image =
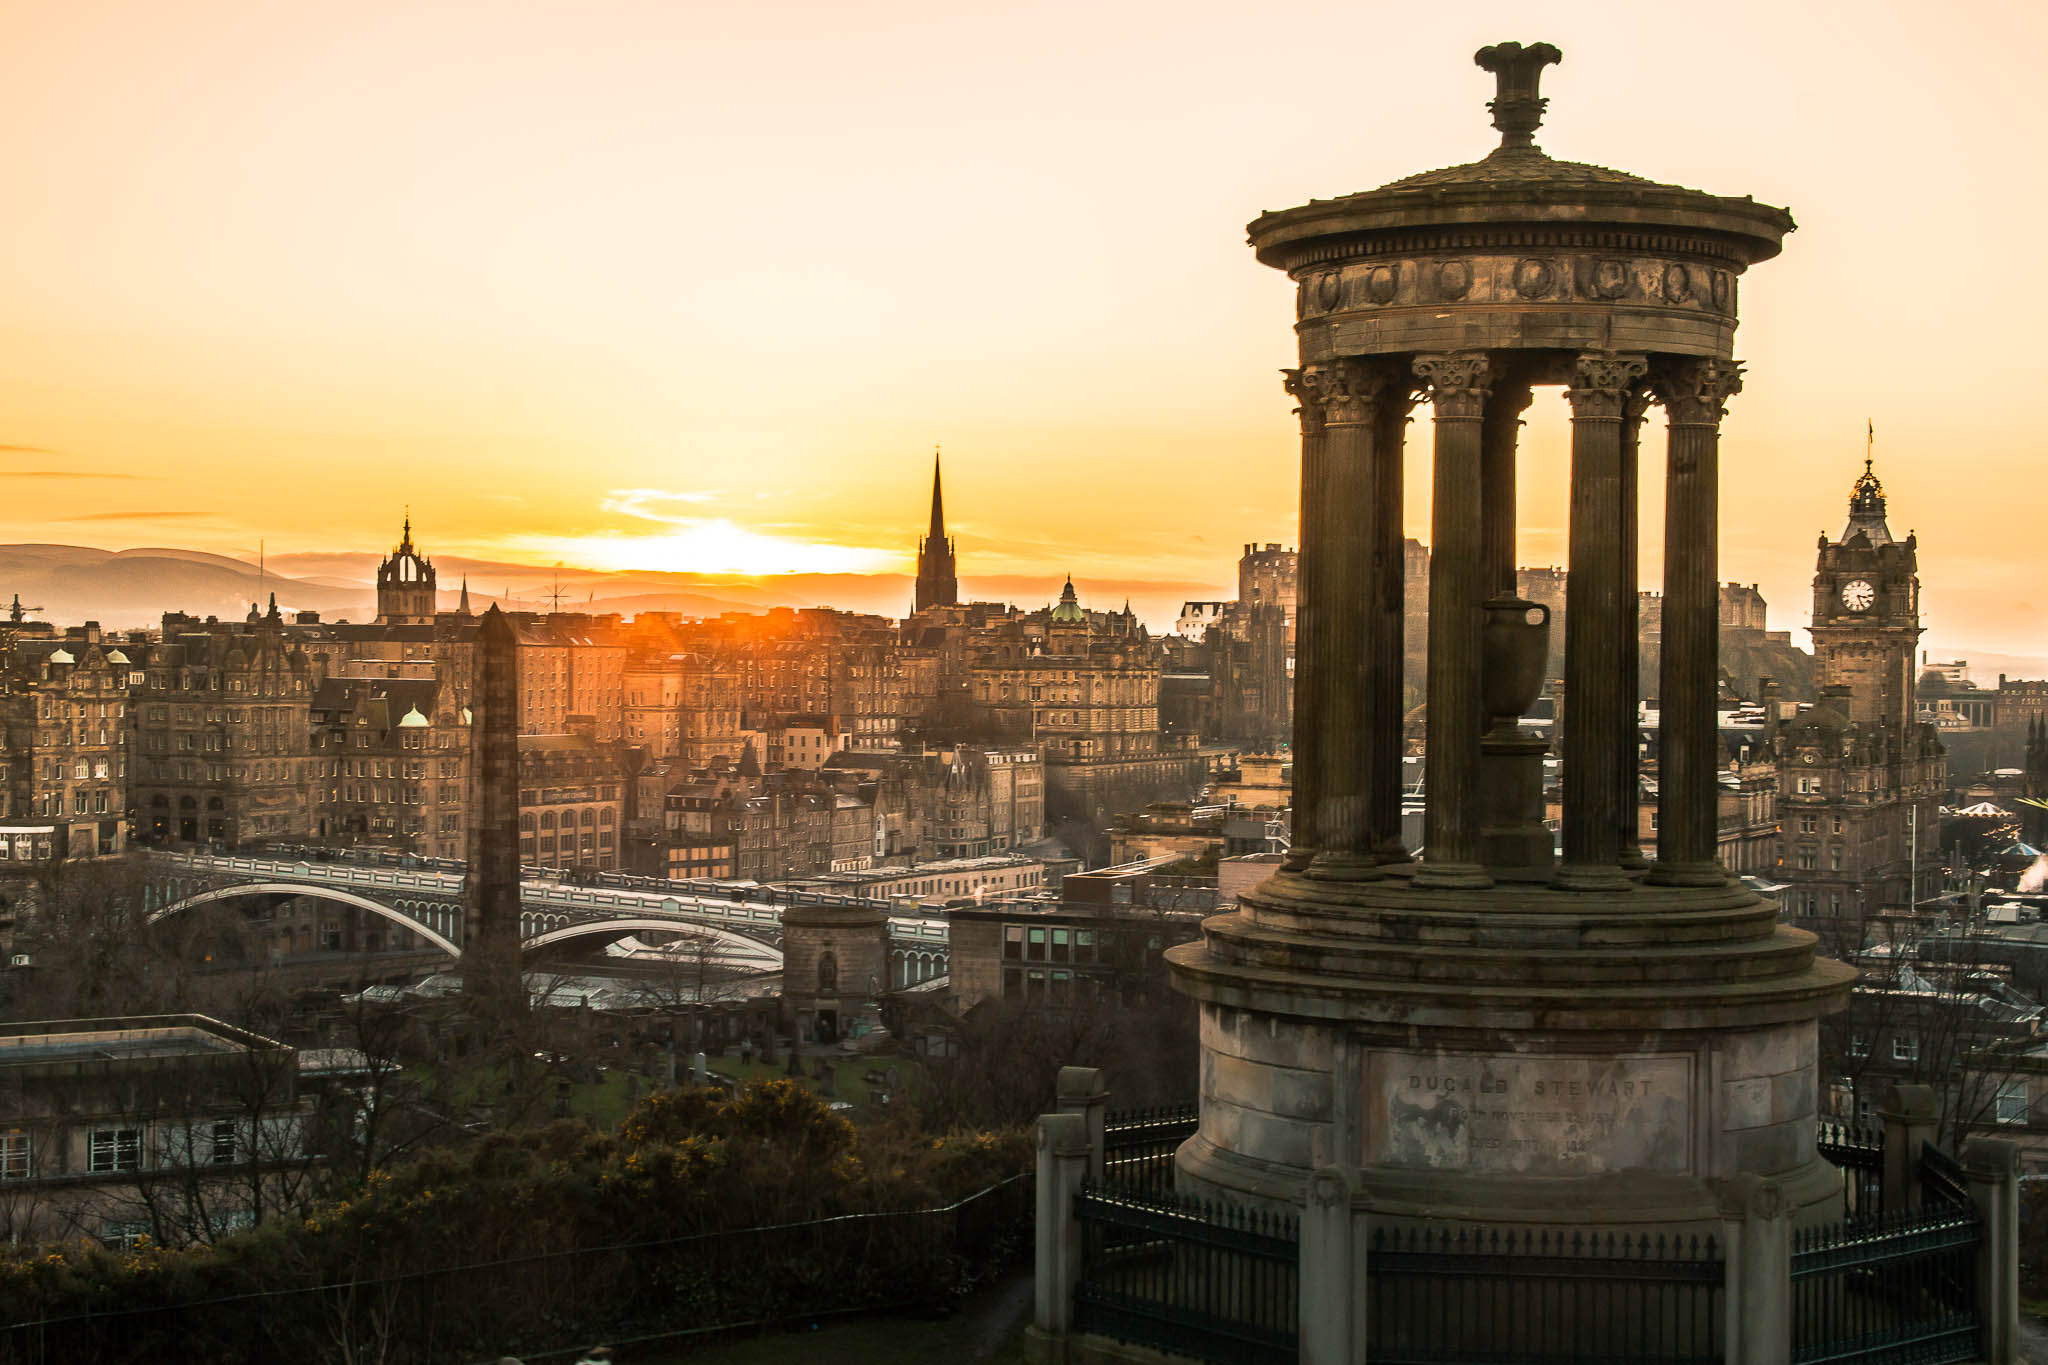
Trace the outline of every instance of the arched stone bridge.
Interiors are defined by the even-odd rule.
[[[164,852],[151,854],[148,890],[151,923],[205,904],[264,897],[307,897],[349,905],[390,922],[452,956],[461,953],[463,865],[443,858],[400,865],[354,858],[327,860]],[[689,929],[715,936],[734,960],[766,972],[781,969],[782,908],[790,904],[851,903],[887,910],[887,904],[831,895],[701,883],[680,884],[604,873],[600,885],[573,885],[548,876],[528,877],[521,886],[521,937],[525,951],[589,936],[616,938],[639,932]],[[948,927],[944,918],[890,914],[888,933],[894,988],[908,987],[948,974]]]

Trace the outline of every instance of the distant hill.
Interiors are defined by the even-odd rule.
[[[374,573],[381,556],[368,554],[271,555],[265,574],[246,561],[194,550],[155,547],[116,551],[63,544],[0,545],[0,608],[14,592],[39,618],[63,624],[91,619],[112,630],[157,624],[165,610],[238,619],[273,591],[283,611],[314,610],[327,619],[370,620],[374,614]],[[592,571],[436,555],[443,605],[451,607],[465,575],[477,610],[493,602],[524,610],[547,610],[551,594],[560,591],[562,609],[622,612],[673,611],[695,616],[819,605],[898,618],[910,609],[915,581],[902,574],[794,574],[755,578],[679,573]],[[1233,590],[1216,584],[1082,579],[1076,584],[1084,603],[1099,610],[1120,607],[1126,598],[1155,631],[1170,629],[1183,600],[1227,596]],[[1013,601],[1028,609],[1056,601],[1063,578],[1051,575],[968,577],[961,583],[962,598]]]
[[[155,625],[167,609],[239,619],[253,603],[275,591],[284,610],[318,610],[324,615],[366,614],[374,595],[365,590],[339,591],[276,574],[260,575],[256,567],[222,556],[172,548],[145,548],[112,552],[98,548],[56,545],[0,545],[0,608],[16,594],[37,617],[65,625],[94,619],[110,630]]]

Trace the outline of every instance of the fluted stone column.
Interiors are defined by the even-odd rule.
[[[1323,755],[1317,727],[1321,713],[1320,693],[1327,683],[1323,669],[1312,662],[1328,647],[1322,643],[1329,631],[1324,618],[1328,598],[1322,582],[1326,530],[1320,497],[1327,480],[1323,458],[1324,423],[1321,403],[1298,369],[1282,370],[1285,391],[1297,400],[1302,446],[1297,564],[1296,650],[1292,743],[1292,827],[1289,853],[1283,868],[1298,872],[1307,868],[1315,853]]]
[[[1624,589],[1632,598],[1634,587],[1623,582],[1622,532],[1624,416],[1632,388],[1648,371],[1644,357],[1587,352],[1577,359],[1574,385],[1565,391],[1572,410],[1572,458],[1567,605],[1565,749],[1562,758],[1564,860],[1557,884],[1583,890],[1623,889],[1630,885],[1620,866],[1618,803],[1624,699],[1635,692],[1634,679],[1623,679]]]
[[[1378,407],[1389,377],[1386,363],[1349,358],[1304,368],[1297,382],[1320,412],[1321,428],[1313,468],[1304,463],[1302,539],[1317,543],[1315,628],[1304,645],[1298,628],[1307,618],[1298,602],[1297,679],[1305,666],[1318,676],[1308,693],[1315,708],[1306,732],[1317,755],[1310,841],[1314,851],[1310,876],[1364,879],[1380,875],[1372,850],[1368,812],[1375,737],[1369,722],[1369,638],[1375,625],[1372,592],[1378,519],[1372,514],[1378,482]]]
[[[1378,403],[1376,480],[1369,512],[1374,521],[1373,611],[1367,642],[1367,725],[1372,737],[1368,819],[1374,856],[1383,864],[1410,861],[1402,833],[1402,760],[1403,750],[1406,592],[1405,588],[1404,457],[1405,435],[1416,392],[1414,378],[1402,367],[1392,372]]]
[[[1616,798],[1620,865],[1633,871],[1648,867],[1640,842],[1640,729],[1637,712],[1641,701],[1639,519],[1639,454],[1642,425],[1650,400],[1648,391],[1638,386],[1630,392],[1624,404],[1621,427],[1621,527],[1623,627],[1620,638],[1623,655],[1621,674],[1626,689],[1621,718],[1620,755]]]
[[[1713,885],[1726,879],[1717,859],[1718,782],[1721,748],[1717,725],[1719,588],[1718,571],[1718,439],[1727,399],[1740,389],[1740,368],[1734,362],[1708,359],[1671,362],[1660,367],[1657,382],[1668,420],[1665,556],[1661,675],[1661,720],[1658,861],[1652,875],[1660,884]]]
[[[1517,476],[1516,461],[1521,416],[1532,403],[1533,391],[1528,381],[1501,382],[1486,405],[1481,435],[1481,518],[1489,581],[1488,596],[1515,596],[1518,586],[1515,561]]]
[[[1492,590],[1482,531],[1481,463],[1483,417],[1495,370],[1487,352],[1475,351],[1416,356],[1415,374],[1428,384],[1434,417],[1432,544],[1430,584],[1424,863],[1414,877],[1415,886],[1486,887],[1492,882],[1480,861],[1477,778],[1483,718],[1480,691],[1481,605]]]

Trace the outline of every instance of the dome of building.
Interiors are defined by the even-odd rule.
[[[430,724],[429,720],[416,706],[409,709],[398,723],[399,728],[427,728]]]
[[[1050,621],[1054,624],[1086,624],[1086,616],[1078,601],[1070,574],[1065,583],[1059,603],[1051,610]]]
[[[70,665],[75,663],[75,657],[65,649],[59,648],[49,656],[48,662],[54,665]]]

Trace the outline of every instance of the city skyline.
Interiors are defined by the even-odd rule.
[[[1357,189],[1486,151],[1485,78],[1450,61],[1521,19],[1512,6],[1477,6],[1471,20],[1390,34],[1370,12],[1323,6],[1283,29],[1219,8],[1118,7],[1070,44],[1056,14],[966,17],[912,5],[863,16],[803,11],[821,41],[780,46],[781,23],[800,11],[685,16],[643,5],[558,22],[529,7],[359,8],[340,32],[309,16],[200,5],[172,14],[86,5],[31,17],[26,79],[2,96],[15,125],[45,130],[0,152],[23,198],[5,327],[0,539],[127,546],[167,543],[240,556],[376,554],[406,503],[435,555],[606,570],[908,574],[935,442],[943,443],[962,577],[1163,583],[1228,585],[1241,543],[1295,540],[1294,426],[1274,371],[1287,362],[1288,285],[1250,260],[1241,226],[1258,211],[1335,183]],[[2040,187],[2004,172],[2025,151],[2019,54],[2044,21],[2008,8],[2009,44],[1913,29],[1906,10],[1737,8],[1781,40],[1715,63],[1640,60],[1693,42],[1679,15],[1635,15],[1624,31],[1597,7],[1548,25],[1572,58],[1552,75],[1543,145],[1555,154],[1788,204],[1801,225],[1772,271],[1747,288],[1737,351],[1756,376],[1727,419],[1723,577],[1761,583],[1777,627],[1803,627],[1815,533],[1836,534],[1870,419],[1894,513],[1923,543],[1930,649],[2037,652],[2027,529],[2048,501],[2026,478],[2038,441],[2023,415],[2029,346],[2009,291],[1951,285],[1931,240],[1963,202],[1982,220],[1977,259],[2015,254]],[[1564,403],[1552,390],[1531,410],[1519,561],[1563,564]],[[1387,92],[1356,102],[1290,78],[1309,52],[1355,44]],[[1727,137],[1673,141],[1702,103],[1719,108]],[[1857,347],[1880,327],[1973,345]],[[1410,474],[1409,531],[1426,539],[1428,479]],[[1645,566],[1656,566],[1662,511],[1644,504]],[[1902,182],[1938,165],[1941,201]]]

